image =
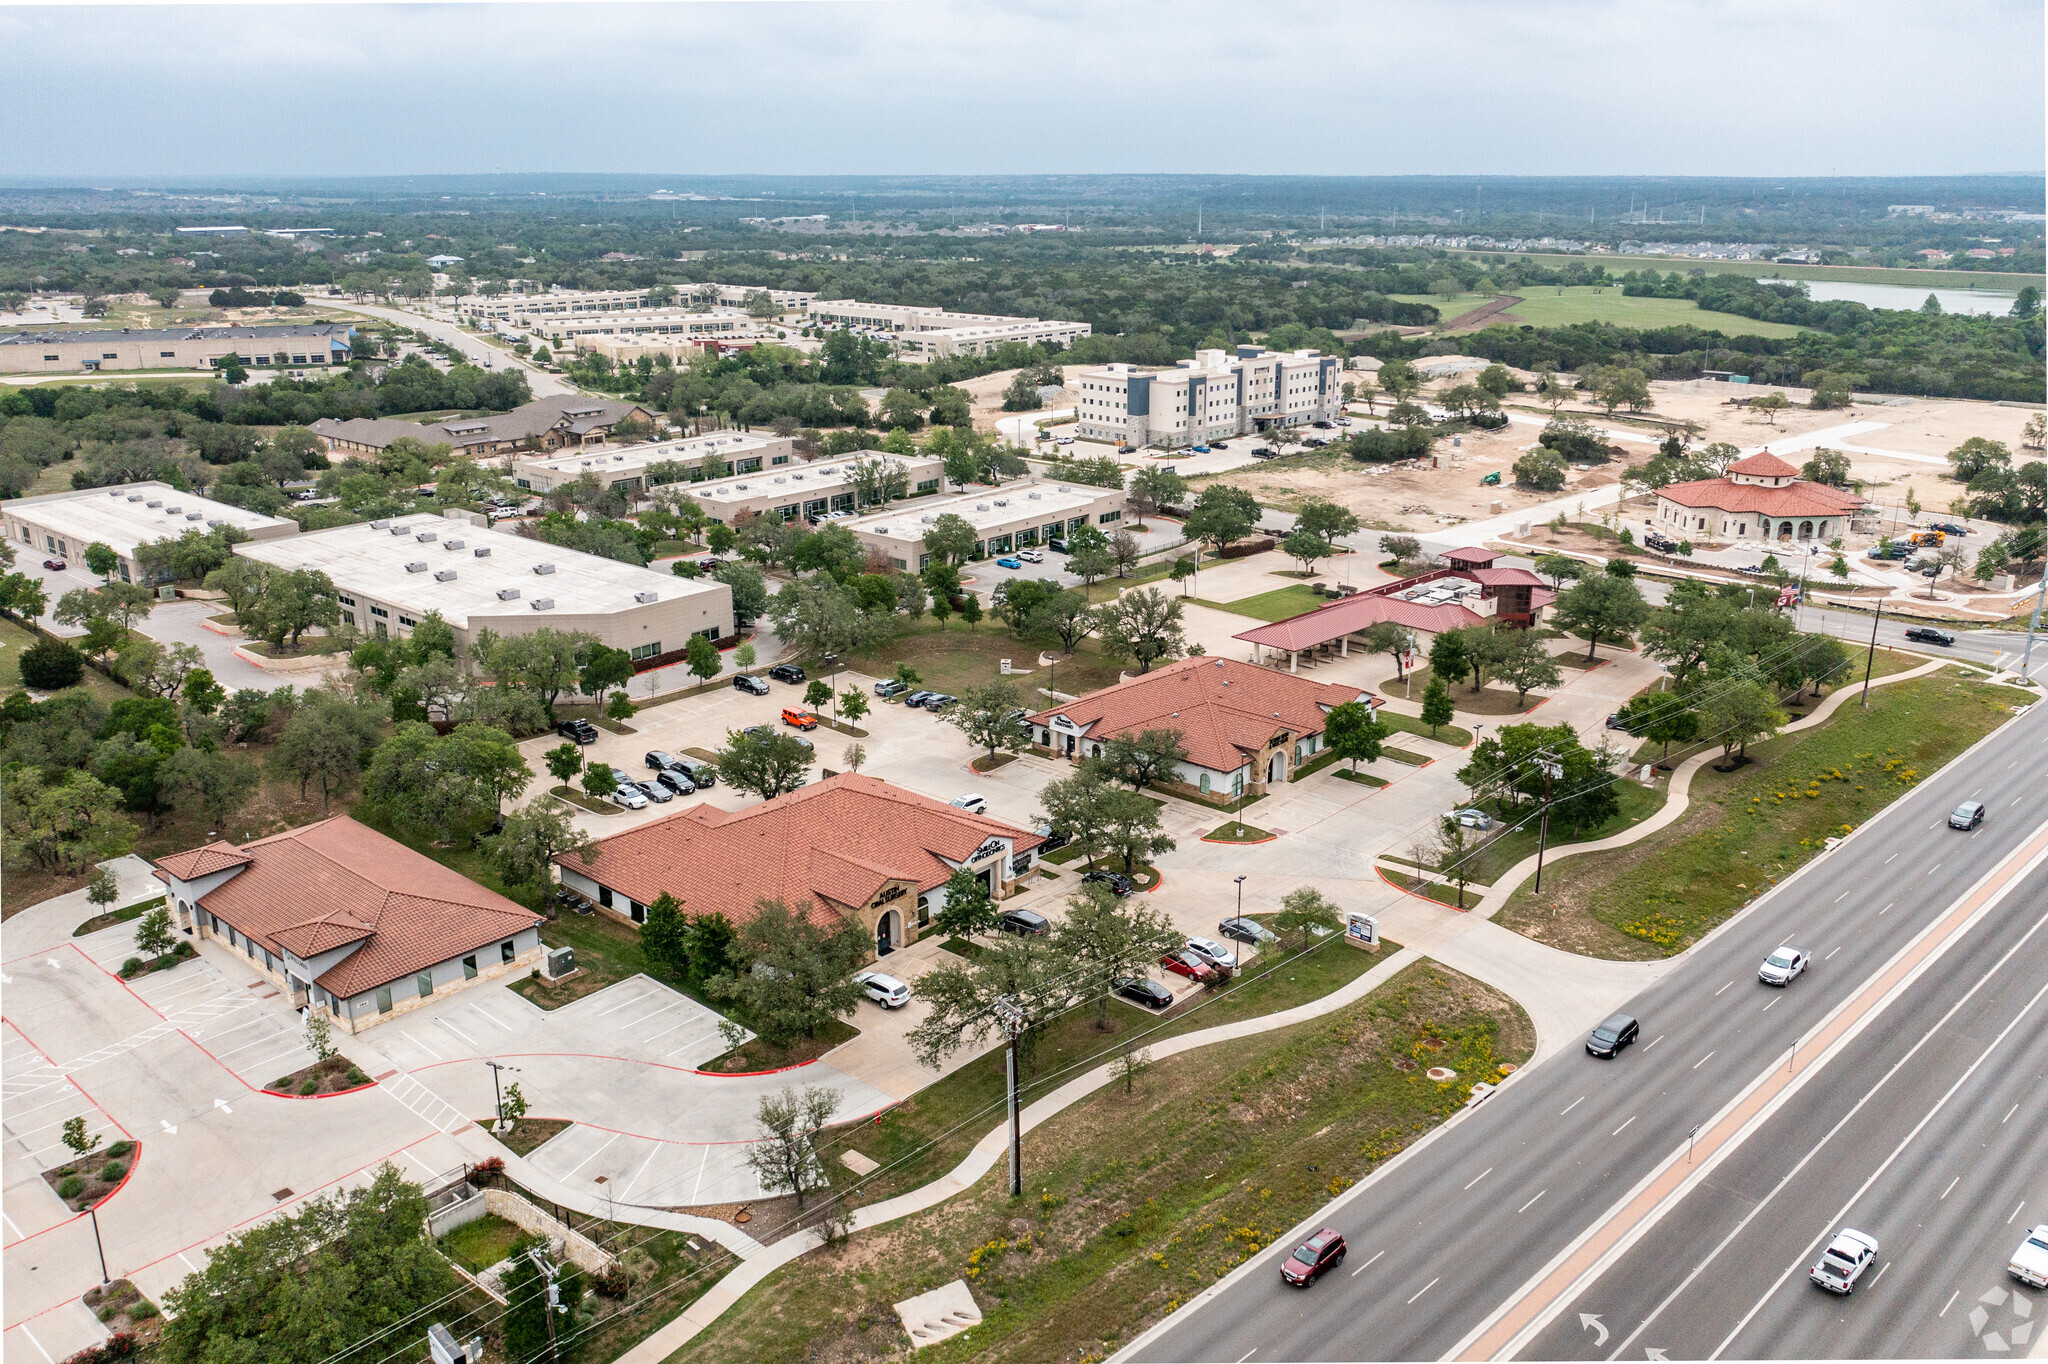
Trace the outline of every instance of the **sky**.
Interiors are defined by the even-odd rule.
[[[9,53],[0,177],[592,172],[818,174],[1204,173],[1209,174],[1930,175],[2044,171],[2043,5],[2037,0],[1974,0],[1960,7],[1915,0],[1351,0],[1097,0],[760,3],[0,6],[0,49]]]

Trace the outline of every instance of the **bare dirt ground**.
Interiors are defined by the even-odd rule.
[[[1007,415],[1002,408],[1004,392],[1019,372],[1014,369],[1006,369],[953,384],[970,395],[973,426],[977,432],[994,432],[997,419]],[[1071,383],[1085,367],[1078,365],[1068,365],[1061,368],[1063,382]]]

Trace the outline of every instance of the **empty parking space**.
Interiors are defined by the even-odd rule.
[[[578,1124],[564,1131],[528,1157],[535,1166],[572,1189],[624,1206],[689,1207],[754,1200],[765,1196],[758,1179],[746,1163],[747,1142],[684,1143]]]

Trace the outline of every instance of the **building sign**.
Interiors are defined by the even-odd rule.
[[[1376,947],[1379,941],[1377,921],[1374,916],[1356,911],[1347,914],[1347,939],[1353,946]]]
[[[1029,870],[1032,864],[1033,856],[1032,852],[1026,851],[1014,855],[1010,860],[1010,872],[1012,880],[1023,875]]]
[[[903,884],[899,883],[885,889],[875,897],[874,905],[879,906],[900,898],[906,893],[906,888]]]
[[[992,836],[983,842],[966,860],[970,863],[977,862],[1001,851],[1007,846],[1006,840]]]
[[[1050,722],[1052,728],[1078,733],[1081,729],[1072,720],[1063,714],[1053,716]]]

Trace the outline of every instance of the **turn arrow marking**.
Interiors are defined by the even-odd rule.
[[[1596,1348],[1603,1347],[1609,1337],[1609,1332],[1602,1322],[1598,1314],[1580,1313],[1582,1329],[1590,1327],[1598,1332],[1595,1344]]]
[[[214,1102],[214,1107],[224,1112],[231,1114],[233,1111],[226,1100],[217,1098]]]
[[[175,1135],[178,1129],[167,1121],[160,1119],[160,1126],[165,1133]]]

